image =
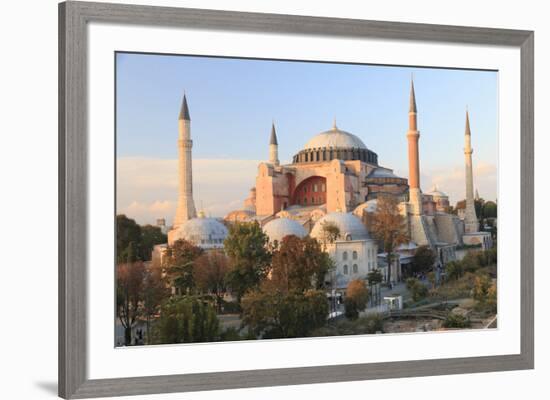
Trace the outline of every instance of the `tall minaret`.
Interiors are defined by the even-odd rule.
[[[272,127],[271,132],[269,147],[269,162],[274,165],[277,166],[279,165],[278,152],[278,144],[275,127],[274,123],[272,123]]]
[[[464,155],[465,153],[465,165],[466,187],[466,205],[464,222],[465,224],[465,233],[473,233],[478,232],[479,228],[478,220],[476,215],[474,199],[474,192],[472,164],[472,156],[473,150],[471,146],[471,135],[468,110],[466,113],[465,140]]]
[[[179,161],[178,166],[179,182],[178,180],[179,187],[178,204],[173,229],[176,229],[185,221],[196,217],[196,211],[193,198],[192,171],[192,151],[191,128],[191,122],[185,93],[184,95],[178,120],[179,128],[178,149]]]
[[[417,215],[422,214],[422,196],[420,188],[419,157],[418,141],[419,141],[420,134],[417,128],[417,112],[413,79],[411,79],[409,116],[409,129],[407,133],[408,147],[409,173],[409,202],[411,206],[411,213]]]

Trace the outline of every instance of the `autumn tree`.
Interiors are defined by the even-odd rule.
[[[195,263],[194,276],[197,288],[204,293],[210,293],[215,296],[218,312],[221,312],[221,308],[223,301],[223,297],[226,291],[226,276],[229,270],[228,259],[226,255],[221,251],[211,251],[204,253],[198,257]]]
[[[201,248],[183,239],[175,241],[172,245],[167,247],[165,257],[163,263],[163,268],[170,285],[175,288],[178,294],[183,294],[191,292],[195,287],[194,270],[194,266],[197,259],[203,252]]]
[[[116,269],[117,289],[117,314],[125,332],[125,345],[131,345],[131,332],[137,321],[141,313],[141,302],[143,298],[144,278],[145,280],[146,270],[142,261],[129,261],[129,262],[118,264]],[[133,258],[130,255],[129,259]]]
[[[332,265],[332,261],[328,255],[322,250],[318,241],[309,237],[300,238],[294,235],[290,235],[283,238],[278,249],[273,252],[272,260],[270,281],[276,288],[282,292],[297,291],[301,292],[311,289],[321,289],[324,285],[324,278],[327,272]]]
[[[339,227],[334,223],[330,221],[322,221],[321,224],[322,230],[321,234],[322,234],[321,240],[323,245],[325,251],[327,244],[331,244],[335,242],[339,238],[341,233]]]
[[[236,296],[240,304],[242,297],[247,291],[258,287],[260,283],[266,276],[271,257],[267,248],[268,238],[262,230],[260,226],[257,222],[238,222],[229,226],[229,232],[227,237],[224,242],[225,251],[229,258],[230,269],[227,275],[227,283],[231,290]]]
[[[411,263],[412,271],[414,273],[426,273],[432,270],[434,264],[436,260],[436,256],[433,250],[428,246],[419,246],[416,250]]]
[[[359,315],[359,312],[365,309],[368,301],[369,292],[367,287],[364,281],[359,279],[353,279],[348,285],[346,292],[346,296],[344,301],[345,309],[345,314],[347,318],[352,319],[357,319]]]
[[[394,251],[400,245],[409,241],[406,228],[406,223],[405,219],[401,214],[398,207],[398,201],[395,196],[387,195],[381,195],[377,201],[377,207],[372,217],[371,228],[376,238],[382,242],[386,256],[388,271],[387,280],[391,283],[391,267]]]
[[[220,328],[214,305],[197,296],[187,295],[182,296],[173,296],[162,305],[160,313],[160,317],[155,325],[155,343],[162,344],[208,342],[219,340]]]

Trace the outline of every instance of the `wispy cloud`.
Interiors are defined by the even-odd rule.
[[[447,169],[438,169],[430,171],[426,171],[423,181],[424,183],[423,188],[425,191],[430,190],[435,185],[450,196],[451,205],[465,198],[465,168],[461,166]],[[479,192],[480,196],[488,200],[495,200],[497,193],[497,165],[481,162],[474,165],[473,172],[474,186]]]
[[[178,176],[178,160],[131,157],[124,157],[117,160],[117,213],[124,213],[142,223],[152,223],[158,218],[162,217],[166,218],[168,223],[173,220],[177,204]],[[250,188],[255,185],[255,178],[259,161],[255,160],[213,159],[197,159],[193,161],[194,196],[196,207],[213,216],[223,216],[231,210],[241,208],[242,202],[247,195]]]

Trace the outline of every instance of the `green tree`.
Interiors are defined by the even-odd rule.
[[[117,263],[124,263],[128,261],[129,252],[131,252],[136,261],[137,259],[142,260],[139,248],[141,241],[141,227],[132,219],[127,218],[125,215],[116,215],[116,241]]]
[[[358,318],[359,312],[364,310],[367,304],[369,293],[366,285],[364,281],[359,279],[356,279],[351,281],[348,285],[346,292],[346,296],[344,301],[345,309],[345,313],[346,317],[353,320]]]
[[[243,315],[242,324],[248,327],[253,334],[265,338],[285,338],[304,337],[314,330],[324,325],[328,314],[328,304],[324,290],[309,290],[305,292],[292,292],[284,293],[274,290],[259,290],[247,293],[242,299]]]
[[[426,273],[432,270],[434,264],[436,260],[436,256],[433,250],[428,246],[421,246],[417,248],[413,257],[411,265],[413,273]]]
[[[382,282],[383,278],[382,274],[378,269],[374,269],[367,274],[367,278],[369,285],[373,285]]]
[[[231,290],[236,296],[239,304],[243,296],[247,291],[258,287],[261,281],[265,278],[270,262],[271,256],[267,248],[268,239],[257,222],[238,222],[230,226],[228,235],[224,242],[225,251],[229,258],[230,262],[230,269],[227,275],[227,282]]]
[[[143,312],[146,318],[147,338],[148,344],[151,344],[151,319],[160,312],[160,307],[164,300],[168,298],[169,292],[162,278],[162,271],[157,268],[154,269],[148,268],[145,275],[143,290]]]
[[[210,342],[218,340],[220,334],[219,323],[214,306],[208,302],[196,296],[191,296],[186,295],[172,297],[161,306],[160,317],[155,326],[156,330],[155,342],[160,344]]]
[[[494,201],[488,201],[484,203],[482,211],[484,219],[485,218],[497,218],[497,205]]]
[[[146,271],[144,264],[140,261],[117,264],[116,272],[117,294],[117,314],[125,332],[125,345],[131,345],[131,332],[142,312],[141,305],[143,298],[143,290]]]
[[[192,292],[195,288],[194,270],[194,266],[197,259],[203,252],[201,248],[183,239],[175,241],[172,245],[167,247],[165,257],[163,263],[163,269],[170,285],[175,288],[178,294],[184,294]]]
[[[294,235],[290,235],[283,238],[278,249],[273,252],[271,267],[271,273],[269,283],[282,292],[295,291],[302,292],[309,289],[321,289],[324,285],[324,278],[327,272],[332,265],[332,261],[327,253],[322,250],[318,241],[310,237],[300,238]]]
[[[140,247],[141,259],[145,261],[151,260],[152,252],[154,245],[160,244],[167,243],[167,236],[161,231],[160,227],[151,225],[146,225],[139,227],[141,228]]]
[[[369,293],[371,297],[371,301],[372,301],[374,305],[379,305],[381,296],[380,291],[380,284],[383,280],[383,276],[379,269],[374,269],[367,274],[367,279],[369,287]]]
[[[378,197],[376,210],[373,214],[371,228],[376,238],[382,242],[384,250],[388,256],[386,257],[388,271],[387,280],[391,283],[391,266],[395,249],[400,245],[407,242],[409,238],[406,232],[406,223],[405,219],[401,214],[398,207],[398,200],[395,196],[389,195],[382,195]]]

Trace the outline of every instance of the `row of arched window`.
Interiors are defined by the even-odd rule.
[[[329,161],[334,159],[349,160],[359,160],[377,165],[377,154],[369,150],[356,148],[340,149],[328,149],[307,149],[301,151],[293,157],[293,163]]]
[[[348,252],[346,251],[344,251],[342,255],[342,258],[345,262],[348,258]],[[352,259],[355,260],[359,259],[358,258],[358,254],[357,251],[353,251],[352,255]]]
[[[353,264],[352,268],[352,272],[353,274],[357,274],[358,272],[358,266],[357,264]],[[349,268],[347,264],[343,266],[343,273],[346,275],[350,274],[349,273]]]

